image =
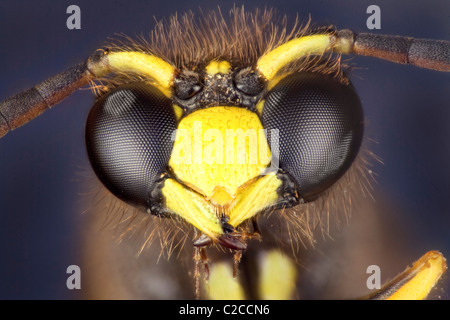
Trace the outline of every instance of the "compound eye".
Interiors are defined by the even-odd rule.
[[[149,195],[158,179],[165,170],[172,152],[173,144],[171,136],[176,128],[177,124],[171,101],[154,87],[143,83],[135,83],[121,86],[100,98],[94,105],[89,114],[86,126],[86,142],[89,159],[96,174],[101,181],[114,195],[128,203],[138,206],[148,206]]]
[[[261,115],[263,127],[267,130],[269,143],[274,157],[274,149],[278,148],[278,153],[279,166],[289,174],[295,182],[300,196],[305,202],[313,200],[337,181],[347,170],[354,160],[359,150],[363,135],[363,114],[360,101],[355,91],[351,85],[345,85],[330,76],[312,73],[298,73],[287,76],[282,80],[267,94]]]

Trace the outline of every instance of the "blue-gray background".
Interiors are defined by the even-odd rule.
[[[66,289],[66,267],[79,262],[78,230],[83,217],[79,205],[83,179],[79,174],[88,164],[84,149],[84,122],[93,100],[90,90],[78,92],[58,106],[24,127],[9,134],[0,140],[0,299],[71,299],[77,297],[77,293]],[[360,68],[354,72],[352,79],[362,99],[368,124],[367,134],[379,142],[373,149],[385,163],[373,169],[378,173],[378,188],[390,196],[402,209],[398,214],[416,240],[412,245],[411,262],[430,249],[439,249],[450,258],[450,238],[448,230],[450,225],[450,79],[448,74],[408,67],[356,56],[351,62]],[[232,3],[211,0],[173,1],[0,1],[0,100],[27,88],[83,60],[101,46],[107,38],[119,32],[131,35],[146,34],[155,24],[154,16],[159,19],[191,9],[214,9],[219,5],[227,13]],[[450,1],[334,1],[276,0],[270,1],[235,1],[236,5],[244,4],[250,11],[257,7],[274,7],[293,20],[298,12],[301,21],[306,21],[310,14],[314,22],[366,32],[367,6],[374,4],[381,6],[381,33],[406,35],[422,38],[450,39]],[[82,14],[82,30],[71,31],[66,28],[66,9],[71,3],[80,6]]]

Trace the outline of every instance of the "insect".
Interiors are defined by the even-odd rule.
[[[50,95],[57,99],[94,77],[104,81],[93,87],[102,93],[88,121],[87,143],[92,163],[99,178],[115,196],[140,208],[142,212],[155,216],[165,229],[167,221],[178,220],[184,221],[182,229],[174,229],[183,234],[181,245],[186,248],[186,239],[192,240],[194,245],[196,291],[199,295],[200,273],[203,267],[208,271],[206,248],[214,244],[221,250],[232,251],[234,264],[231,271],[236,274],[247,246],[259,236],[259,215],[275,216],[275,209],[280,209],[291,224],[301,230],[304,217],[296,218],[298,211],[285,209],[311,206],[340,183],[345,190],[345,176],[350,169],[356,175],[362,169],[354,164],[362,140],[363,124],[360,103],[350,84],[340,60],[332,57],[330,52],[343,53],[361,49],[360,54],[369,53],[374,46],[384,46],[379,52],[391,53],[385,41],[402,40],[361,35],[362,48],[352,44],[355,35],[347,31],[293,29],[289,35],[274,35],[275,43],[269,43],[273,35],[248,24],[249,17],[240,18],[238,10],[235,18],[244,20],[236,23],[234,31],[243,38],[228,49],[232,53],[223,53],[230,42],[225,32],[205,37],[208,41],[196,39],[195,48],[176,47],[182,40],[175,27],[169,33],[173,37],[161,37],[159,45],[147,49],[145,44],[130,43],[125,51],[114,46],[91,57],[86,65],[79,65],[54,80],[65,79],[70,84],[59,91],[44,83],[41,88],[50,89]],[[288,105],[288,100],[277,101],[291,87],[304,82],[314,88],[330,87],[332,92],[346,92],[343,104],[351,109],[338,110],[345,120],[326,130],[342,132],[338,150],[341,156],[325,160],[332,174],[310,183],[306,175],[309,170],[296,172],[296,159],[302,157],[302,153],[286,158],[286,145],[297,151],[304,149],[288,139],[285,132],[279,135],[279,167],[274,166],[277,171],[265,172],[269,165],[258,160],[239,174],[237,183],[228,166],[208,167],[201,158],[197,165],[195,157],[190,163],[171,156],[185,152],[171,135],[177,129],[195,140],[195,121],[202,123],[218,120],[208,128],[199,130],[203,136],[208,129],[218,129],[223,118],[230,122],[237,115],[252,126],[246,127],[238,122],[235,129],[274,129],[267,142],[272,152],[277,131],[291,126],[290,131],[301,131],[295,125],[301,121],[293,116],[291,125],[282,122],[280,106]],[[133,143],[107,139],[111,129],[116,132],[124,130],[119,118],[118,127],[114,127],[115,120],[108,120],[107,110],[111,108],[120,114],[120,104],[116,99],[125,101],[124,106],[137,107],[136,98],[155,107],[148,110],[158,110],[158,114],[136,114],[124,119],[127,128],[132,128],[135,118],[163,125],[143,139],[139,140],[140,130],[127,132],[133,141],[140,141],[136,149],[151,149],[163,142],[167,148],[160,148],[157,154],[150,154],[151,160],[137,156],[135,160],[152,164],[142,170],[131,161],[132,155],[115,156],[117,151]],[[429,43],[440,53],[423,58],[423,50],[416,56],[411,53],[411,61],[418,61],[419,65],[445,70],[448,63],[441,55],[448,51],[448,43],[417,41],[419,47]],[[16,97],[2,103],[2,115],[9,121],[3,128],[16,126],[9,110],[16,110]],[[199,178],[201,170],[217,173],[210,182],[205,176]],[[244,41],[255,32],[259,41],[249,44]],[[210,22],[209,31],[220,25],[220,21]],[[110,71],[117,73],[118,77],[103,79]],[[205,47],[206,54],[200,58],[196,50]],[[338,95],[326,96],[325,101],[338,99]],[[201,151],[207,152],[208,143],[200,146]],[[207,200],[212,210],[204,208],[203,202]],[[38,96],[24,92],[25,98]],[[98,150],[98,146],[112,146],[104,150]],[[261,141],[256,145],[268,151]],[[314,130],[302,134],[315,136]],[[104,159],[112,159],[116,161],[111,165]],[[169,53],[162,53],[168,48],[173,50]],[[249,152],[244,152],[244,156],[250,158]],[[269,18],[262,15],[261,22]],[[343,202],[351,199],[343,197]],[[130,174],[121,175],[129,170]]]

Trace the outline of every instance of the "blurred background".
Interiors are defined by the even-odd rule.
[[[84,147],[84,123],[94,98],[88,89],[77,92],[58,106],[27,125],[10,133],[0,140],[0,299],[76,299],[80,293],[66,288],[66,268],[73,264],[80,264],[80,244],[79,236],[84,218],[80,204],[83,192],[84,173],[90,169]],[[372,150],[383,160],[383,164],[376,164],[373,169],[377,174],[377,191],[397,208],[394,217],[407,231],[408,256],[400,263],[405,267],[430,249],[438,249],[450,258],[450,125],[450,79],[448,74],[399,65],[364,57],[353,57],[350,63],[356,67],[351,78],[362,101],[367,122],[366,135],[378,142],[371,144]],[[26,89],[65,69],[84,60],[118,32],[131,36],[146,34],[154,27],[156,21],[176,13],[221,8],[225,16],[232,6],[229,2],[211,0],[173,1],[42,1],[17,1],[1,0],[0,8],[0,100]],[[285,0],[259,1],[234,1],[237,6],[245,5],[246,10],[252,11],[256,8],[275,7],[279,13],[293,20],[298,16],[305,24],[310,16],[315,25],[334,25],[338,28],[366,32],[367,6],[375,4],[381,8],[381,29],[372,32],[426,38],[450,40],[450,2],[437,0],[403,1],[327,1]],[[71,3],[81,7],[81,30],[67,30],[66,25],[66,9]],[[450,287],[444,287],[441,297],[447,300]]]

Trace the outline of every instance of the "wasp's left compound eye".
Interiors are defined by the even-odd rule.
[[[142,83],[135,83],[118,87],[98,100],[90,112],[86,126],[86,141],[89,158],[95,172],[104,185],[117,197],[131,204],[141,206],[147,206],[150,193],[161,173],[165,170],[171,154],[173,146],[172,136],[177,124],[171,100],[167,98],[156,88]]]
[[[301,198],[305,201],[313,200],[335,183],[348,169],[358,153],[363,135],[363,114],[361,105],[358,97],[352,86],[343,84],[331,77],[322,74],[306,73],[296,73],[288,76],[281,80],[268,94],[265,101],[261,117],[264,128],[267,129],[268,137],[272,150],[272,156],[275,158],[274,149],[278,148],[279,166],[292,177],[295,182]],[[274,132],[278,133],[277,137]]]

